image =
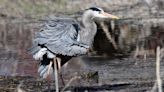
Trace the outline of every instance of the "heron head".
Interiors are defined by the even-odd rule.
[[[114,19],[118,19],[120,18],[116,16],[105,12],[104,11],[103,9],[95,7],[90,7],[92,8],[87,9],[89,13],[90,12],[92,15],[92,17],[97,18],[107,18]]]

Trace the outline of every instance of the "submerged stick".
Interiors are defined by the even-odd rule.
[[[74,76],[74,77],[69,80],[69,81],[62,90],[61,92],[64,92],[67,87],[69,87],[69,86],[74,80],[82,78],[79,76]]]

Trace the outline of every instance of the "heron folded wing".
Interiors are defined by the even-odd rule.
[[[27,49],[28,53],[32,54],[33,55],[34,55],[42,48],[37,45],[39,44],[32,43],[34,44],[30,47],[32,48]]]
[[[42,27],[41,31],[36,33],[34,40],[34,43],[37,44],[42,44],[40,45],[44,44],[45,47],[49,50],[55,54],[59,54],[71,56],[76,56],[77,54],[81,55],[82,54],[86,54],[87,50],[86,46],[84,46],[77,41],[79,28],[78,24],[74,23],[76,22],[71,22],[71,23],[67,21],[68,22],[66,22],[62,20],[63,21],[51,21],[47,23]]]
[[[65,37],[70,38],[70,37],[74,40],[78,39],[77,38],[77,34],[78,34],[76,29],[78,28],[73,27],[76,25],[70,24],[72,23],[58,22],[54,22],[50,23],[52,22],[49,23],[44,25],[41,29],[42,31],[36,33],[35,36],[34,41],[35,41],[41,44],[48,43],[50,42],[59,40],[64,38]],[[77,27],[77,25],[75,26]]]
[[[87,48],[82,47],[77,45],[67,45],[63,44],[65,45],[57,45],[59,46],[55,45],[51,45],[47,46],[49,50],[50,49],[53,53],[57,53],[63,55],[72,56],[83,55],[87,53]]]

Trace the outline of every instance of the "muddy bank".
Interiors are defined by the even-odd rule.
[[[154,85],[155,81],[156,81],[155,70],[155,60],[152,58],[148,58],[146,62],[142,59],[123,58],[119,59],[114,59],[95,57],[84,57],[80,59],[76,58],[63,67],[60,74],[62,74],[65,83],[68,83],[73,77],[78,76],[80,77],[71,82],[67,88],[65,90],[73,92],[82,92],[86,91],[93,92],[102,92],[106,91],[111,92],[141,92],[150,91]],[[1,92],[13,92],[13,90],[17,90],[19,88],[28,92],[48,92],[48,83],[46,80],[42,80],[37,77],[32,77],[22,76],[18,77],[6,76],[1,76],[0,79],[0,85],[1,85],[0,89],[4,91]],[[164,79],[163,74],[164,76],[163,68],[164,64],[162,61],[161,64],[161,76],[163,81]],[[59,80],[60,89],[62,89],[64,85],[61,82],[61,80]],[[51,90],[54,90],[54,82],[51,81]]]

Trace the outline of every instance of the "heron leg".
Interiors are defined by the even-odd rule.
[[[57,57],[56,59],[57,63],[58,70],[60,71],[61,67],[61,59]]]
[[[57,64],[56,60],[57,62],[56,56],[53,60],[54,64],[54,69],[55,81],[55,86],[56,92],[59,92],[59,88],[58,77]]]
[[[50,70],[52,66],[52,63],[54,62],[50,61],[50,64],[48,66],[48,72],[47,76],[48,84],[48,92],[51,92],[51,82],[50,79],[51,81],[50,74]]]
[[[57,59],[58,71],[60,71],[59,75],[61,79],[63,85],[65,86],[65,84],[62,76],[61,69],[61,58],[57,58],[56,61]]]
[[[52,63],[54,62],[50,61],[50,63],[48,67],[48,75],[50,75],[50,70],[52,66]]]

